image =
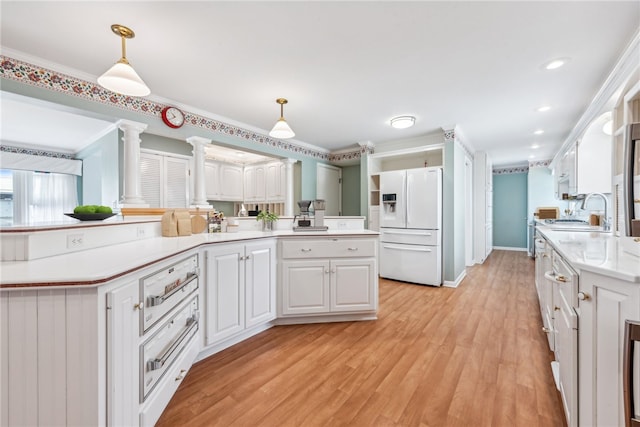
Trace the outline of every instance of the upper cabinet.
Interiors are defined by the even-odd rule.
[[[611,193],[611,138],[602,131],[602,119],[598,118],[588,127],[581,140],[571,144],[557,161],[554,168],[555,194],[557,199],[566,199],[571,196],[596,192],[603,193]]]
[[[243,186],[242,184],[243,170],[242,166],[212,161],[205,161],[205,188],[207,200],[243,201]]]
[[[250,202],[265,203],[284,202],[286,191],[286,169],[284,163],[277,161],[264,164],[245,166],[244,171],[244,202]]]

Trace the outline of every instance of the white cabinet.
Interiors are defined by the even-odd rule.
[[[207,161],[205,164],[205,188],[206,196],[207,200],[220,200],[221,194],[220,169],[220,165],[218,162],[214,162]]]
[[[375,205],[377,206],[371,206],[369,209],[368,225],[368,229],[374,231],[379,231],[380,227],[380,209],[379,205]]]
[[[229,201],[243,201],[243,167],[229,164],[223,164],[220,166],[221,184],[220,192],[222,200]]]
[[[579,425],[618,426],[625,425],[624,415],[622,382],[624,338],[624,323],[625,319],[640,320],[640,289],[636,284],[585,271],[580,276],[580,291],[587,299],[579,300],[579,311],[578,350],[579,360]],[[635,406],[637,417],[640,404],[636,402]],[[636,364],[638,364],[638,352],[636,352]],[[636,388],[635,397],[640,395]]]
[[[317,239],[289,239],[281,241],[281,283],[279,313],[285,316],[367,312],[376,311],[378,302],[377,258],[377,238],[363,239],[335,238]]]
[[[243,197],[243,168],[240,166],[212,161],[207,161],[205,164],[205,190],[207,200],[242,201]]]
[[[216,344],[237,334],[252,326],[270,321],[275,318],[275,243],[270,240],[244,244],[220,244],[206,250],[207,278],[206,345]]]
[[[265,166],[266,182],[265,194],[267,202],[282,202],[285,200],[286,188],[286,169],[284,163],[280,162],[273,162],[268,164]]]
[[[244,202],[264,202],[266,199],[265,165],[253,165],[244,167]]]
[[[138,360],[140,305],[139,289],[135,281],[107,293],[107,324],[108,374],[107,416],[110,425],[134,425],[138,424],[139,404],[139,365]]]
[[[474,206],[476,206],[476,213],[474,221],[474,258],[476,263],[483,263],[490,254],[493,248],[493,181],[492,164],[490,159],[485,152],[476,152],[474,158]]]
[[[600,127],[594,132],[589,132],[584,135],[581,140],[572,144],[556,159],[556,163],[553,169],[555,188],[555,195],[557,199],[565,199],[576,194],[586,194],[594,192],[611,193],[611,139],[602,133]]]

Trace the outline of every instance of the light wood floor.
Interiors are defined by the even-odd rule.
[[[386,280],[380,280],[379,320],[375,321],[275,327],[194,365],[160,419],[157,426],[366,426],[385,425],[422,426],[565,426],[560,398],[554,386],[550,366],[551,356],[543,334],[534,283],[533,262],[522,252],[494,251],[484,264],[468,269],[468,275],[457,289],[425,287]]]

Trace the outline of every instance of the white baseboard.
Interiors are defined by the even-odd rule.
[[[516,251],[522,251],[527,252],[528,250],[528,248],[524,247],[525,248],[508,247],[494,246],[493,249],[496,250]]]
[[[444,287],[457,288],[462,281],[466,276],[466,267],[455,280],[456,281],[447,281],[445,280],[443,284]]]

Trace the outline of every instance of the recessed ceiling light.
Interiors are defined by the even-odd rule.
[[[550,110],[552,108],[549,106],[542,106],[536,109],[538,110],[535,111],[541,112],[545,112]]]
[[[532,159],[535,157],[532,153],[530,156],[529,154],[529,158]]]
[[[559,58],[552,60],[542,66],[547,70],[553,70],[561,67],[567,63],[570,59],[571,58]]]
[[[535,136],[536,135],[540,135],[544,133],[544,130],[539,129],[539,130],[534,131]]]
[[[530,148],[535,149],[537,149],[541,146],[537,144],[534,144],[530,146],[532,147]]]
[[[414,125],[415,121],[415,117],[411,116],[400,116],[392,118],[390,122],[391,126],[397,129],[401,129],[408,128]]]

